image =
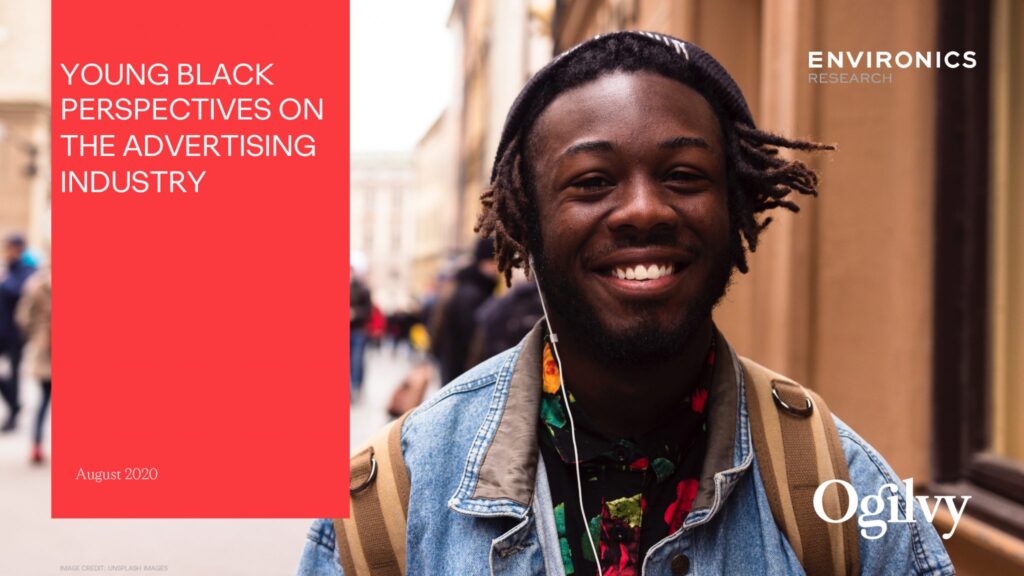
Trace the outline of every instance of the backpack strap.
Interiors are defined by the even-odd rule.
[[[406,572],[406,520],[408,509],[410,481],[403,457],[401,445],[401,430],[407,413],[385,426],[364,448],[355,453],[350,460],[350,518],[334,519],[339,556],[345,576],[404,576]]]
[[[739,358],[744,368],[751,434],[762,480],[775,522],[784,533],[805,570],[809,576],[838,576],[860,573],[858,540],[856,523],[851,521],[835,524],[824,522],[814,511],[813,496],[820,484],[833,478],[849,482],[849,472],[834,420],[824,401],[814,392],[746,358]],[[834,483],[824,492],[823,507],[831,518],[842,517],[850,504],[847,491]]]

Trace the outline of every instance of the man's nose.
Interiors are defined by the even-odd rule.
[[[674,228],[678,221],[678,216],[670,201],[671,192],[664,190],[660,183],[646,176],[638,176],[621,184],[615,198],[617,204],[608,220],[609,227],[615,232],[629,234],[644,235],[657,229]]]

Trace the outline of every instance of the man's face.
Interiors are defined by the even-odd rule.
[[[21,246],[11,243],[4,243],[4,261],[10,264],[17,262],[21,257],[23,250]]]
[[[480,261],[477,266],[480,272],[485,276],[497,278],[499,273],[498,265],[494,258],[490,258]]]
[[[677,355],[694,328],[706,319],[726,288],[732,269],[726,171],[723,138],[717,117],[708,102],[694,89],[656,74],[616,72],[559,95],[539,117],[530,134],[527,157],[534,185],[540,226],[537,266],[539,280],[556,318],[603,359],[616,362],[640,362]]]

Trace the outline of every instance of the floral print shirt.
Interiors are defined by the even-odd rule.
[[[597,574],[594,552],[584,530],[589,530],[600,558],[604,576],[639,576],[645,553],[651,546],[680,528],[695,499],[706,447],[707,431],[705,412],[715,359],[713,340],[693,391],[678,408],[678,416],[640,438],[611,438],[604,434],[566,390],[576,429],[576,440],[580,460],[586,528],[580,511],[572,439],[557,366],[552,354],[550,343],[546,337],[543,353],[543,391],[541,400],[539,442],[547,471],[563,563],[567,576]]]

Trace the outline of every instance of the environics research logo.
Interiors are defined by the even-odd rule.
[[[895,70],[918,69],[974,69],[977,65],[977,55],[975,51],[823,51],[808,51],[808,82],[814,84],[893,84]]]

